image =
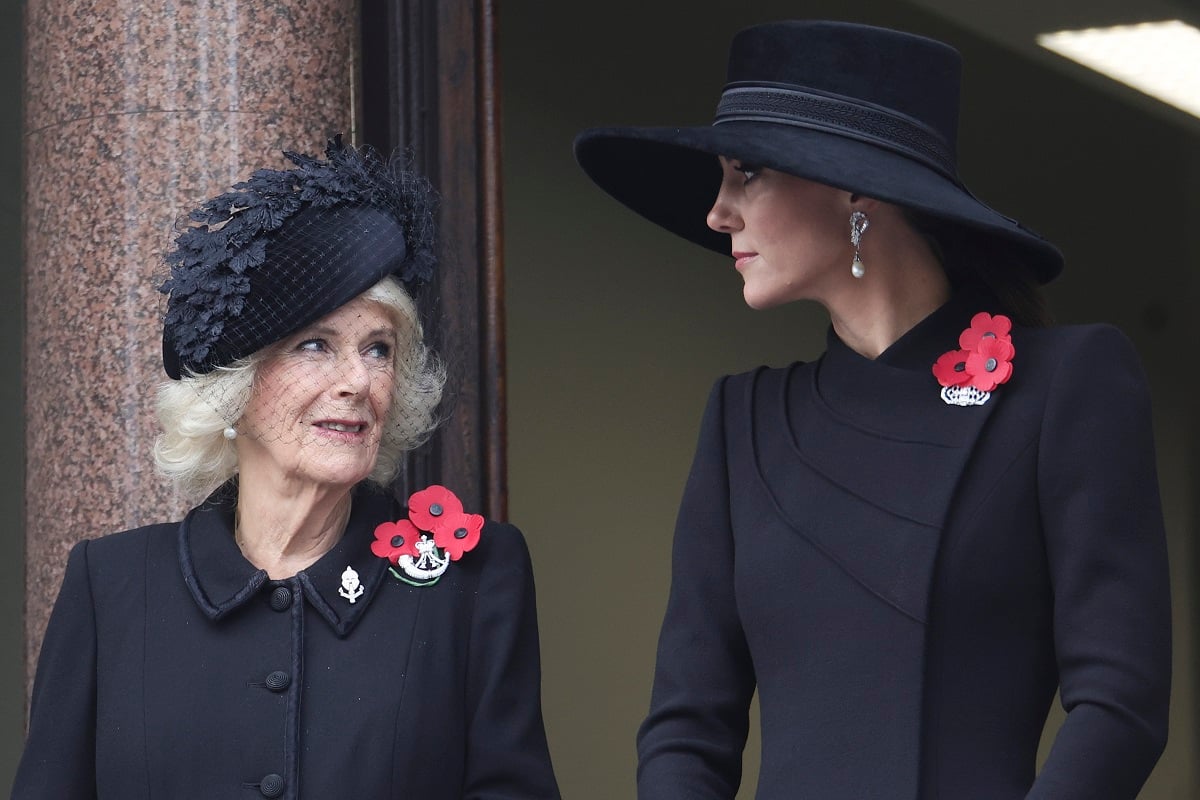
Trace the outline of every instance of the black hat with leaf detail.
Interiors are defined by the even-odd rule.
[[[343,143],[340,134],[329,141],[323,160],[285,150],[284,154],[296,167],[285,170],[262,169],[190,213],[187,225],[166,257],[172,275],[159,289],[169,296],[163,331],[163,364],[169,378],[204,374],[250,355],[325,316],[392,274],[411,291],[430,280],[434,266],[434,196],[428,181],[410,168],[406,160],[395,155],[385,160],[368,147],[354,148]]]

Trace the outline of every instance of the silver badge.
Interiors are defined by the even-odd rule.
[[[352,605],[364,592],[364,588],[362,587],[358,573],[351,567],[347,566],[341,577],[341,586],[338,591],[339,595],[348,600]]]

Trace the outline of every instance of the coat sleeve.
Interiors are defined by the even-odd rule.
[[[748,711],[755,687],[753,667],[738,615],[733,576],[734,550],[730,519],[729,482],[727,477],[723,380],[713,388],[702,422],[699,442],[678,514],[673,547],[671,589],[659,640],[650,711],[638,734],[638,796],[647,800],[732,800],[741,781],[742,757],[748,730]]]
[[[1054,599],[1054,632],[1062,702],[1067,714],[1047,761],[1028,796],[1032,800],[1133,800],[1165,747],[1170,683],[1171,639],[1167,554],[1157,481],[1148,390],[1132,344],[1113,327],[1088,326],[1066,348],[1048,396],[1039,450],[1039,498]]]
[[[64,579],[43,640],[32,696],[28,735],[12,791],[12,800],[82,800],[96,798],[95,765],[96,693],[96,628],[88,564],[87,541],[77,543],[70,553]]]
[[[464,800],[556,800],[560,797],[550,759],[542,718],[540,656],[533,576],[529,553],[521,533],[511,525],[491,524],[485,534],[489,549],[480,578],[472,622],[467,678],[468,722]]]

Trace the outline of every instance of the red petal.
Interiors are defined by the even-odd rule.
[[[484,518],[479,515],[472,514],[459,516],[454,527],[436,532],[434,536],[435,544],[446,552],[453,561],[460,560],[463,554],[473,549],[479,542],[482,528],[484,524]],[[455,534],[460,530],[465,531],[465,535],[460,538]]]
[[[463,513],[462,502],[446,487],[435,484],[413,494],[409,499],[409,518],[421,530],[433,530],[442,517],[459,515]],[[436,507],[439,513],[433,513]]]
[[[399,521],[381,523],[375,530],[376,541],[372,542],[371,549],[374,554],[380,557],[389,559],[392,563],[396,563],[400,555],[409,555],[415,558],[419,555],[415,546],[420,537],[420,531],[408,520],[397,520]],[[392,539],[397,536],[403,537],[403,544],[398,546],[392,544]]]
[[[960,363],[965,364],[968,353],[962,350],[953,350],[940,356],[933,366],[932,370],[934,375],[942,386],[952,386],[966,384],[971,378],[971,374],[965,369],[956,371],[955,366]]]
[[[979,312],[972,318],[970,327],[964,330],[959,339],[959,345],[962,349],[975,350],[980,346],[981,342],[995,338],[996,339],[1008,340],[1012,325],[1011,320],[1002,314],[993,316],[985,312]]]
[[[388,542],[378,540],[371,543],[371,551],[378,557],[387,559],[394,562],[393,555],[393,550]]]
[[[992,338],[986,338],[981,340],[974,351],[985,358],[995,358],[1001,361],[1009,361],[1015,356],[1015,349],[1010,340],[1006,339]]]
[[[971,354],[968,360],[968,369],[972,374],[971,385],[983,391],[991,392],[998,384],[1005,382],[1011,376],[1012,366],[1010,362],[996,359],[997,363],[992,371],[986,370],[986,362],[993,357],[976,352]]]
[[[997,385],[1005,383],[1010,379],[1013,371],[1013,365],[1009,362],[1003,362],[993,374]]]
[[[379,541],[390,541],[391,536],[393,535],[392,531],[396,528],[396,522],[387,521],[382,523],[377,526],[374,532],[375,538]]]

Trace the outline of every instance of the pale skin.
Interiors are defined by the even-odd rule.
[[[393,354],[397,338],[395,324],[382,306],[359,297],[278,344],[257,371],[252,398],[236,427],[239,468],[238,541],[247,559],[274,579],[287,578],[311,565],[335,545],[343,533],[351,510],[351,488],[369,475],[374,466],[383,427],[391,407],[394,376]]]
[[[874,359],[921,320],[948,300],[951,292],[946,273],[927,241],[913,228],[896,205],[721,156],[722,184],[706,221],[711,229],[730,235],[735,267],[744,279],[743,294],[748,305],[759,310],[802,299],[817,302],[828,311],[835,332],[844,343],[863,356]],[[861,259],[867,271],[863,278],[853,278],[850,269],[854,251],[849,239],[851,212],[866,212],[870,222],[861,244]]]

